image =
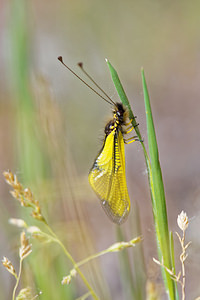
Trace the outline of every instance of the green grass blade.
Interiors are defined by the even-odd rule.
[[[44,145],[40,142],[43,141],[43,136],[40,136],[41,130],[39,127],[35,110],[35,106],[33,94],[31,88],[31,75],[32,71],[30,66],[32,45],[31,44],[31,7],[29,1],[23,0],[11,0],[11,7],[10,32],[11,50],[10,52],[11,56],[10,75],[12,87],[13,97],[16,101],[16,139],[17,146],[15,150],[16,159],[19,161],[20,169],[27,182],[36,182],[40,185],[41,178],[45,178],[49,164],[47,157],[47,152]]]
[[[147,170],[149,171],[150,167],[150,163],[148,155],[145,147],[143,142],[142,141],[142,137],[134,115],[125,92],[118,75],[116,71],[109,61],[107,60],[105,61],[107,62],[111,75],[112,79],[119,96],[122,103],[128,108],[129,112],[129,117],[132,121],[132,125],[134,128],[139,140],[141,141],[141,145],[143,149],[144,154],[147,166]]]
[[[170,269],[172,268],[170,248],[170,244],[169,235],[167,213],[165,198],[164,187],[163,183],[158,150],[154,125],[153,120],[148,92],[145,78],[144,74],[144,70],[142,70],[142,77],[144,96],[145,105],[147,126],[148,142],[150,159],[151,168],[149,171],[150,186],[152,199],[152,203],[156,233],[159,256],[159,260],[163,259],[163,263],[166,267]],[[175,284],[166,270],[162,270],[163,277],[165,284],[166,290],[168,293],[170,299],[172,300],[176,299],[175,296]]]
[[[109,61],[107,60],[105,61],[107,62],[111,75],[112,79],[118,94],[123,105],[127,107],[129,111],[129,117],[131,121],[132,119],[132,124],[136,132],[139,139],[142,140],[140,132],[138,127],[137,124],[135,117],[132,111],[127,97],[123,87],[121,83],[118,75],[116,71]]]
[[[170,232],[170,248],[172,263],[172,268],[175,274],[176,274],[175,264],[174,249],[174,243],[173,234],[174,233]],[[175,280],[175,288],[176,296],[176,300],[179,300],[178,290],[177,286],[177,282]]]
[[[148,172],[149,181],[152,203],[156,233],[158,249],[159,259],[163,259],[163,262],[166,267],[170,269],[172,268],[169,234],[168,226],[167,213],[165,199],[164,188],[161,171],[157,144],[153,120],[149,98],[148,92],[144,75],[144,71],[142,69],[142,75],[144,95],[146,112],[147,126],[148,141],[149,151],[149,157],[143,143],[141,143],[143,148],[145,158]],[[129,110],[129,115],[130,119],[133,119],[132,125],[135,126],[136,122],[128,100],[119,78],[117,73],[108,60],[107,62],[115,87],[122,102]],[[171,300],[176,300],[175,291],[175,285],[174,281],[170,277],[169,273],[162,268],[163,279],[164,279],[166,290]],[[139,139],[141,140],[141,135],[138,127],[134,127]]]
[[[147,275],[145,263],[144,252],[144,245],[143,240],[142,242],[137,244],[137,248],[136,246],[131,253],[133,265],[133,276],[136,289],[135,292],[136,296],[132,299],[142,300],[146,299],[146,287]],[[142,231],[139,207],[137,201],[135,201],[134,206],[134,210],[132,216],[133,216],[130,220],[130,226],[131,224],[130,232],[131,236],[142,236]]]
[[[119,255],[120,267],[121,271],[120,272],[124,294],[124,297],[127,299],[136,299],[136,287],[134,281],[132,272],[131,267],[130,261],[127,250],[123,251],[120,251]],[[123,241],[127,240],[126,239],[120,226],[117,226],[116,231],[117,240],[120,242]]]
[[[141,248],[143,245],[138,245],[138,249],[134,249],[134,259],[135,263],[133,269],[134,277],[131,272],[129,258],[127,252],[120,253],[120,258],[122,269],[122,277],[124,284],[124,286],[128,294],[128,287],[130,290],[130,294],[132,295],[131,299],[144,299],[145,289],[145,284],[146,280],[145,271],[144,261],[142,256],[143,252]],[[129,118],[132,119],[132,125],[135,130],[139,140],[141,141],[141,145],[143,149],[146,162],[149,167],[149,159],[144,144],[143,144],[141,135],[135,119],[134,115],[132,111],[127,97],[118,75],[116,71],[109,61],[106,59],[111,75],[112,79],[121,101],[123,105],[127,107],[129,111]],[[119,227],[117,236],[119,240],[123,240],[122,233],[121,229]],[[137,228],[139,230],[135,230],[135,235],[141,235],[141,231]],[[137,216],[138,219],[136,223],[139,224],[139,213]],[[134,229],[136,229],[135,226],[137,224],[134,224]],[[138,250],[140,246],[140,252]]]

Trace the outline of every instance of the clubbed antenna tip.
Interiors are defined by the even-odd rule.
[[[63,60],[62,56],[58,56],[58,60],[62,62],[63,64]]]

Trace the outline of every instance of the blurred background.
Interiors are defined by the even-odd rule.
[[[187,232],[187,241],[192,241],[186,263],[186,295],[188,299],[194,299],[200,295],[199,277],[200,215],[200,150],[199,121],[200,103],[199,99],[200,63],[200,1],[146,1],[120,0],[112,1],[81,0],[71,1],[42,1],[12,0],[0,2],[0,125],[0,171],[11,169],[24,185],[30,187],[39,201],[48,222],[65,244],[76,261],[80,260],[115,243],[119,236],[116,237],[116,225],[112,224],[103,211],[97,198],[89,186],[87,175],[102,144],[105,123],[109,118],[111,111],[110,106],[95,95],[61,65],[57,58],[61,54],[65,63],[85,79],[76,63],[82,61],[86,69],[111,97],[115,101],[119,101],[105,61],[107,57],[117,70],[137,119],[145,144],[147,140],[145,116],[140,69],[144,67],[151,100],[166,194],[169,227],[173,232],[178,231],[176,220],[179,213],[183,210],[187,212],[190,222]],[[156,299],[166,299],[159,268],[152,261],[153,257],[157,258],[157,253],[149,189],[143,153],[139,142],[126,146],[126,174],[132,208],[128,221],[122,226],[125,240],[129,240],[140,234],[144,237],[142,244],[128,251],[132,275],[133,291],[123,266],[123,261],[118,254],[109,254],[84,266],[82,270],[101,299],[151,299],[147,296],[153,291],[159,295]],[[58,247],[33,241],[33,252],[24,265],[22,286],[31,286],[36,294],[42,289],[41,299],[75,299],[87,292],[79,277],[75,278],[70,286],[61,286],[62,277],[67,274],[72,267]],[[14,227],[7,222],[10,217],[24,218],[28,224],[35,224],[26,209],[19,206],[9,193],[9,189],[1,174],[0,185],[0,199],[1,203],[0,218],[0,257],[7,256],[18,270],[18,252],[20,229]],[[11,299],[14,281],[9,273],[1,265],[0,274],[0,299]],[[180,246],[177,238],[174,234],[177,273],[180,269],[179,258]]]

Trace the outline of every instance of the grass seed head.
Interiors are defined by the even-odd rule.
[[[178,215],[177,219],[177,223],[179,227],[182,231],[185,231],[187,228],[189,224],[188,218],[186,213],[183,211]]]
[[[24,220],[22,219],[14,218],[10,218],[9,221],[9,223],[20,228],[27,228],[28,227]]]
[[[31,243],[30,245],[28,239],[26,237],[25,232],[22,232],[21,235],[21,246],[19,250],[19,254],[21,259],[23,259],[29,255],[32,251],[31,247],[32,247]]]
[[[12,261],[10,261],[4,256],[2,260],[2,263],[3,265],[8,271],[9,272],[14,276],[16,277],[17,275],[13,265],[11,262]]]

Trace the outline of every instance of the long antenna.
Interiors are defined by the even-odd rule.
[[[79,63],[78,64],[78,65],[86,76],[90,79],[99,90],[110,100],[113,105],[117,105],[115,103],[107,94],[94,80],[85,70],[83,67],[83,63],[81,62]]]
[[[86,82],[79,76],[69,67],[63,62],[63,60],[62,56],[59,56],[58,59],[66,68],[80,80],[89,88],[101,98],[108,103],[116,106],[115,102],[113,101],[112,100],[98,85],[86,72],[83,68],[81,63],[78,64],[79,66],[82,70],[88,77],[108,98],[109,99],[107,99],[100,94]]]

